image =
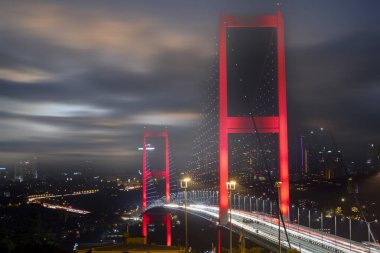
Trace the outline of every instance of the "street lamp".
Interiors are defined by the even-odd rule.
[[[271,200],[270,203],[270,215],[273,215],[273,204]]]
[[[265,216],[265,199],[263,197],[263,213]]]
[[[185,201],[185,253],[189,252],[188,251],[188,229],[187,212],[187,193],[188,183],[191,179],[188,177],[184,177],[180,182],[180,187],[184,189]]]
[[[371,237],[372,232],[370,228],[370,224],[372,223],[376,223],[378,222],[377,218],[376,220],[374,220],[370,222],[367,222],[366,220],[368,232],[368,241],[370,244],[371,240],[370,241]],[[376,242],[374,238],[372,238],[374,242]]]
[[[281,213],[280,202],[281,204],[280,199],[280,188],[282,183],[281,181],[277,181],[276,183],[275,181],[275,187],[277,188],[278,192],[278,237],[279,249],[279,253],[281,253],[281,229],[280,231],[281,224],[280,219]]]
[[[298,206],[297,208],[297,224],[299,227],[300,223],[300,211]]]
[[[321,213],[321,219],[320,217],[321,221],[321,227],[322,233],[324,229],[323,216],[323,210]]]
[[[350,251],[351,249],[351,244],[352,238],[352,234],[351,219],[349,218],[348,217],[349,221],[349,235],[350,247]]]
[[[226,182],[227,189],[229,192],[229,207],[230,211],[229,215],[230,227],[230,253],[232,253],[232,218],[231,201],[231,192],[235,190],[236,188],[236,181],[230,181]]]

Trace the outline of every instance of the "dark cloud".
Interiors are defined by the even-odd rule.
[[[380,143],[378,132],[380,125],[379,115],[380,109],[376,98],[380,95],[380,75],[378,69],[380,62],[380,54],[377,48],[380,42],[380,31],[355,31],[346,36],[314,46],[290,49],[288,53],[288,94],[290,123],[292,127],[297,128],[327,127],[336,135],[337,141],[349,152],[350,156],[356,159],[355,154],[369,143]]]
[[[0,162],[11,164],[18,158],[34,155],[40,156],[39,164],[51,168],[55,164],[67,165],[84,160],[93,160],[101,167],[112,167],[133,171],[138,168],[141,158],[136,149],[140,144],[143,127],[158,131],[168,126],[177,166],[182,168],[190,157],[194,129],[199,118],[202,94],[217,51],[218,25],[220,13],[243,15],[274,13],[276,4],[270,1],[161,1],[158,5],[148,1],[82,1],[78,3],[34,1],[23,5],[0,2],[0,117]],[[292,135],[297,128],[325,126],[335,131],[346,146],[350,147],[357,143],[380,142],[377,131],[380,127],[377,99],[380,94],[378,83],[380,78],[378,69],[380,56],[377,48],[380,43],[379,29],[374,25],[380,22],[376,9],[377,2],[371,1],[366,5],[353,1],[320,1],[316,2],[288,1],[283,6],[286,26],[289,123]]]

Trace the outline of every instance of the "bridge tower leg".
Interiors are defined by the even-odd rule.
[[[148,214],[144,213],[142,215],[142,234],[146,239],[147,237],[147,227],[150,222],[149,218],[150,218]]]
[[[223,16],[220,21],[219,65],[219,160],[220,164],[219,171],[219,220],[221,224],[228,224],[228,192],[226,186],[229,177],[228,148],[228,135],[236,133],[256,133],[256,128],[259,133],[278,133],[279,151],[279,178],[282,182],[280,193],[281,199],[280,207],[284,216],[288,218],[289,212],[289,195],[288,156],[286,93],[285,64],[284,35],[283,18],[280,9],[276,15],[243,18],[232,16]],[[263,116],[257,117],[253,115],[254,120],[250,117],[232,117],[228,115],[227,86],[227,46],[226,35],[227,29],[240,28],[259,28],[262,27],[269,27],[277,29],[277,55],[278,103],[278,116]]]
[[[289,219],[290,212],[289,206],[290,202],[289,187],[289,170],[288,147],[288,141],[287,118],[287,110],[286,87],[286,80],[285,57],[284,27],[282,12],[278,9],[277,16],[277,36],[278,44],[277,42],[278,60],[278,86],[279,122],[279,165],[280,171],[279,176],[282,183],[280,190],[280,195],[281,199],[280,204],[281,211],[286,218]]]
[[[171,230],[172,226],[171,228],[171,218],[170,213],[167,213],[166,216],[166,242],[167,246],[171,246],[172,245]]]
[[[171,217],[170,213],[162,214],[152,214],[152,216],[146,213],[143,213],[142,216],[142,234],[147,240],[148,233],[147,228],[149,224],[157,222],[162,222],[166,224],[166,244],[167,246],[171,246],[172,245],[171,228]],[[161,216],[158,219],[157,215]]]
[[[218,226],[218,253],[221,253],[221,235],[220,226]]]
[[[151,132],[143,131],[143,137],[142,144],[143,142],[142,167],[142,206],[143,212],[147,207],[147,178],[165,178],[165,195],[166,203],[170,203],[170,177],[169,166],[170,168],[169,159],[169,152],[168,133],[166,129],[160,132]],[[165,170],[157,171],[147,171],[147,151],[146,147],[147,143],[147,139],[151,137],[160,137],[164,138],[165,142]]]

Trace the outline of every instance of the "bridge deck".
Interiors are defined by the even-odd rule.
[[[286,223],[286,227],[291,245],[291,247],[302,252],[311,253],[345,252],[380,252],[378,249],[364,244],[348,240],[344,238],[338,237],[302,226]],[[249,236],[253,236],[274,243],[278,243],[278,219],[276,218],[264,215],[254,212],[250,212],[232,209],[232,222],[234,227],[238,229],[244,229]],[[219,208],[215,206],[197,205],[192,204],[187,207],[188,211],[207,219],[211,218],[218,219]],[[288,248],[288,244],[286,238],[283,227],[281,227],[281,239],[283,247]],[[183,210],[185,206],[176,204],[166,204],[164,207],[174,209]]]

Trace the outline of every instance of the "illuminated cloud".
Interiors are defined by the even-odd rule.
[[[28,37],[46,41],[59,46],[91,55],[99,61],[113,65],[118,65],[133,72],[145,73],[150,72],[155,59],[164,51],[185,51],[196,47],[199,54],[213,55],[212,44],[200,36],[195,36],[184,30],[173,29],[156,17],[137,14],[130,12],[123,17],[117,16],[112,12],[93,8],[79,9],[74,6],[66,5],[59,3],[47,3],[41,4],[35,3],[31,4],[8,6],[10,10],[4,9],[0,13],[3,21],[16,32],[21,30],[23,35]],[[12,15],[13,12],[19,12],[23,15]]]
[[[50,81],[54,80],[54,76],[51,74],[43,71],[30,68],[22,69],[12,69],[0,68],[0,79],[9,81],[13,82],[28,83],[38,83],[43,82]]]
[[[29,103],[21,101],[14,101],[9,99],[5,99],[1,101],[0,100],[0,104],[2,111],[6,111],[11,113],[28,116],[41,116],[64,117],[73,117],[78,116],[93,117],[97,117],[101,118],[109,113],[108,109],[82,104],[69,104],[49,102],[49,103],[43,101],[34,103]]]
[[[141,115],[140,115],[132,117],[131,122],[131,123],[150,126],[149,125],[173,126],[179,126],[194,125],[194,124],[199,118],[199,113],[183,112],[185,113],[157,112],[146,112]]]
[[[45,116],[57,116],[62,117],[81,116],[85,115],[88,116],[96,116],[100,117],[105,115],[108,111],[105,109],[93,107],[87,105],[83,105],[63,104],[50,103],[48,104],[44,104],[35,106],[34,112],[38,115]]]
[[[42,136],[46,138],[54,138],[58,136],[63,136],[64,132],[62,128],[58,126],[54,126],[54,125],[35,122],[31,122],[27,120],[19,119],[7,119],[7,121],[0,123],[1,130],[2,134],[1,141],[11,141],[22,140],[26,141],[32,139],[38,138],[38,137]],[[5,147],[1,150],[4,151]]]

